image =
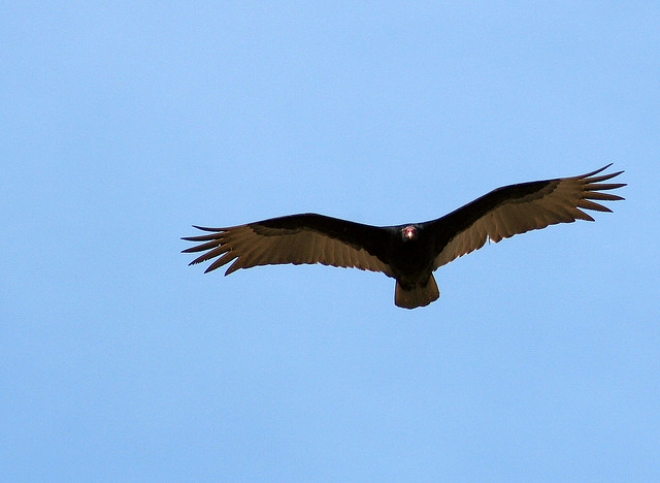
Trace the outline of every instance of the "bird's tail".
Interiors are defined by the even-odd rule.
[[[425,285],[418,284],[410,288],[405,288],[397,281],[395,292],[395,304],[399,307],[410,309],[427,305],[439,298],[439,290],[432,274]]]

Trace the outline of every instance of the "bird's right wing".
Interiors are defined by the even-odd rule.
[[[434,269],[482,247],[488,238],[496,243],[503,239],[532,230],[544,228],[553,224],[573,222],[578,219],[594,221],[583,209],[610,212],[610,209],[591,200],[605,201],[622,200],[622,197],[602,192],[626,186],[620,183],[600,184],[623,173],[619,172],[595,176],[599,173],[608,168],[611,164],[598,170],[579,176],[525,183],[499,188],[445,216],[430,223],[436,233],[436,257],[434,261]]]
[[[301,214],[288,216],[227,228],[214,228],[196,227],[210,234],[183,238],[184,240],[203,243],[183,251],[185,253],[206,252],[190,263],[195,264],[216,258],[206,270],[206,273],[233,261],[232,265],[226,270],[226,276],[238,269],[271,264],[311,264],[318,263],[339,267],[353,267],[365,270],[382,272],[389,276],[393,276],[388,263],[389,257],[388,252],[389,234],[385,228],[370,226],[315,214]]]

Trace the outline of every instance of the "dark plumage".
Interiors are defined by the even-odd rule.
[[[422,223],[381,227],[366,225],[315,214],[292,215],[226,228],[198,228],[210,234],[183,238],[200,244],[188,249],[184,253],[205,252],[191,264],[213,260],[206,273],[233,261],[227,270],[226,276],[238,269],[271,264],[321,264],[381,272],[396,280],[395,301],[397,306],[411,309],[427,305],[440,296],[432,271],[459,257],[482,247],[487,239],[497,243],[504,238],[554,224],[573,222],[577,219],[595,221],[582,209],[608,212],[612,210],[591,200],[606,201],[623,200],[620,196],[603,192],[626,186],[620,183],[601,183],[619,175],[623,171],[596,176],[609,166],[580,176],[517,184],[496,189],[439,219]]]

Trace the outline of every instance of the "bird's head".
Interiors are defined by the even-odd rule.
[[[417,239],[419,234],[418,228],[413,225],[409,225],[404,227],[401,231],[401,235],[403,242],[413,241]]]

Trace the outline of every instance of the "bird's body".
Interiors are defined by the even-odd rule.
[[[238,269],[261,265],[290,263],[295,264],[314,263],[382,272],[396,280],[395,302],[398,307],[411,308],[428,305],[440,296],[432,273],[437,268],[484,245],[487,239],[497,242],[513,235],[559,223],[573,222],[577,219],[593,221],[582,209],[612,211],[591,200],[610,201],[624,199],[619,196],[602,192],[626,186],[622,184],[602,184],[622,172],[595,176],[608,167],[580,176],[519,184],[499,188],[438,219],[427,222],[395,226],[377,227],[315,214],[291,215],[228,228],[197,228],[211,233],[183,239],[202,243],[183,252],[205,252],[190,264],[194,264],[217,258],[205,271],[210,271],[233,261],[226,274]]]

